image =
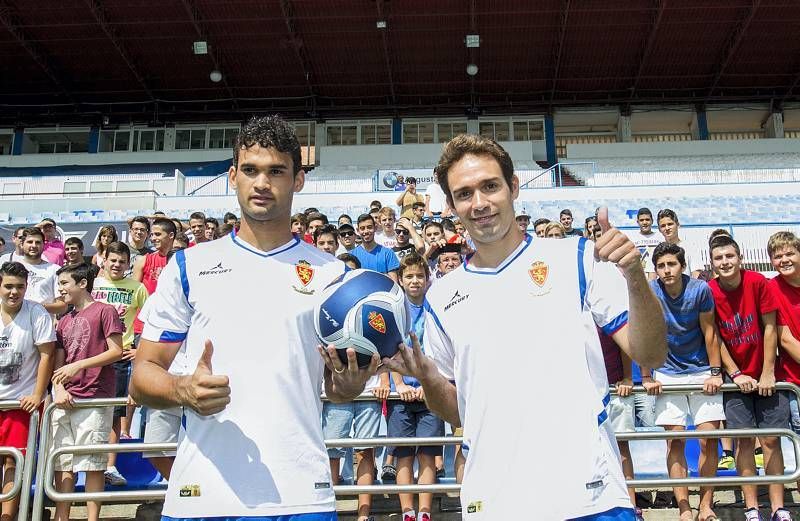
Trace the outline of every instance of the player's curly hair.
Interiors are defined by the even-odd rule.
[[[238,167],[239,151],[258,145],[265,148],[273,148],[280,152],[289,154],[293,161],[293,169],[295,174],[301,170],[302,165],[300,145],[293,127],[286,121],[278,115],[270,116],[253,116],[244,124],[234,140],[233,151],[233,166]]]
[[[448,181],[448,174],[451,167],[465,156],[470,155],[493,158],[500,166],[505,182],[511,187],[514,174],[514,168],[512,159],[505,149],[494,140],[479,135],[463,134],[453,138],[445,145],[438,164],[435,170],[438,181],[448,200],[452,204],[453,200]]]

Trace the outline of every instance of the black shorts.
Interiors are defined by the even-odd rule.
[[[444,422],[430,411],[424,402],[410,402],[392,401],[387,403],[388,412],[387,419],[387,436],[392,437],[444,437]],[[418,447],[404,446],[402,447],[389,447],[389,453],[398,458],[410,456],[420,453],[434,456],[442,454],[443,446],[424,446]]]
[[[130,377],[131,367],[130,361],[120,361],[113,364],[116,375],[116,388],[115,397],[120,398],[128,396],[128,389]],[[126,406],[118,406],[114,408],[114,419],[126,416]]]
[[[779,391],[770,396],[761,396],[756,392],[748,393],[734,392],[724,393],[724,404],[726,420],[726,428],[733,429],[758,428],[789,428],[790,413],[788,393],[784,391]]]

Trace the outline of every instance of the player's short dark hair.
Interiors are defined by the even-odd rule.
[[[27,240],[27,237],[35,235],[40,237],[44,242],[45,238],[42,230],[36,227],[28,227],[23,230],[22,241]]]
[[[370,213],[360,214],[357,220],[357,226],[366,221],[370,221],[374,224],[375,224],[375,220],[372,215],[368,214]]]
[[[546,218],[539,218],[534,221],[533,225],[534,229],[539,226],[543,224],[548,224],[552,221]]]
[[[296,136],[295,130],[291,125],[278,115],[270,116],[253,116],[244,124],[234,140],[233,151],[233,166],[238,168],[239,156],[239,151],[248,149],[256,145],[265,148],[273,148],[279,152],[289,154],[293,162],[293,173],[295,174],[302,169],[301,146]]]
[[[510,189],[514,173],[514,168],[512,159],[506,150],[494,140],[479,135],[469,134],[462,134],[453,138],[445,145],[436,169],[436,176],[449,202],[453,202],[448,180],[448,174],[451,167],[467,155],[492,158],[497,162],[505,180]]]
[[[67,239],[66,239],[64,243],[65,246],[69,246],[73,245],[77,246],[79,250],[83,251],[85,248],[83,241],[80,238],[76,237],[71,237]]]
[[[425,207],[425,203],[419,201],[412,204],[412,209],[416,210],[416,209]]]
[[[709,242],[709,254],[713,256],[713,249],[729,246],[733,246],[736,252],[737,256],[741,257],[741,253],[740,248],[737,242],[729,235],[719,235],[712,238]]]
[[[108,258],[109,254],[113,254],[112,253],[125,256],[129,262],[130,260],[130,248],[125,243],[118,241],[110,243],[105,252],[105,258]]]
[[[171,219],[165,218],[156,218],[153,222],[153,227],[157,226],[161,228],[166,232],[175,235],[177,234],[177,228],[175,224]]]
[[[57,272],[57,276],[64,274],[69,275],[75,283],[79,283],[82,279],[87,281],[86,291],[90,293],[93,289],[93,284],[95,279],[96,273],[90,266],[84,263],[74,265],[61,267]]]
[[[226,212],[223,216],[223,221],[226,222],[230,220],[234,220],[234,221],[238,219],[236,215],[231,212]]]
[[[4,262],[0,267],[0,282],[4,276],[15,276],[20,278],[24,280],[27,286],[27,283],[29,272],[22,263],[16,261]]]
[[[646,207],[641,207],[637,212],[637,219],[643,215],[647,215],[648,216],[652,219],[652,213],[650,209]]]
[[[657,215],[657,223],[664,218],[668,218],[672,220],[677,224],[680,224],[677,215],[672,209],[667,208],[659,211]]]
[[[709,248],[710,249],[711,244],[714,239],[721,236],[725,236],[732,237],[731,233],[727,230],[723,228],[719,228],[712,231],[708,238]]]
[[[132,218],[129,224],[129,228],[131,228],[135,222],[143,225],[149,233],[151,227],[150,222],[146,217],[142,216],[134,216],[136,217]]]
[[[423,270],[426,280],[430,279],[430,268],[426,260],[416,252],[412,252],[400,259],[400,265],[398,271],[398,277],[402,278],[403,274],[408,268],[416,266],[421,268]]]
[[[205,224],[212,224],[216,227],[219,227],[219,222],[216,218],[212,217],[206,217],[205,220]]]
[[[319,237],[325,234],[329,234],[333,236],[334,241],[338,241],[338,229],[334,226],[329,224],[325,224],[325,225],[316,229],[313,235],[313,239],[315,246]]]
[[[666,242],[663,242],[656,246],[652,254],[652,261],[654,266],[657,266],[660,257],[670,254],[676,257],[682,267],[686,267],[685,250],[680,246]]]
[[[335,257],[345,263],[352,262],[357,268],[361,268],[361,264],[359,259],[353,255],[349,253],[343,253]]]
[[[192,213],[191,213],[189,217],[189,220],[201,220],[205,221],[206,219],[206,215],[202,212],[197,211]]]

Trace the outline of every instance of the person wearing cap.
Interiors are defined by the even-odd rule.
[[[396,203],[400,208],[400,217],[411,219],[413,218],[413,204],[419,202],[424,203],[425,199],[422,195],[417,193],[417,181],[415,177],[410,176],[406,178],[406,185],[405,189],[397,199]]]
[[[564,229],[565,237],[571,237],[573,236],[582,237],[582,231],[578,229],[572,227],[573,220],[573,216],[571,210],[567,209],[563,209],[560,213],[559,220]]]
[[[530,216],[526,214],[520,214],[515,217],[516,223],[519,228],[523,233],[527,233],[527,230],[530,224]]]
[[[352,224],[344,223],[338,227],[338,233],[339,247],[336,251],[337,256],[343,253],[349,253],[357,246],[356,241],[356,233]]]
[[[36,227],[43,231],[45,238],[42,257],[49,262],[58,266],[62,266],[65,261],[65,246],[57,236],[56,222],[50,218],[44,218]]]

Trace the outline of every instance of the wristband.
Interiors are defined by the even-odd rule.
[[[730,379],[733,380],[737,377],[743,374],[742,373],[740,370],[737,370],[732,373],[729,374]]]
[[[711,376],[719,376],[722,374],[722,370],[721,367],[712,367],[711,366],[710,371]]]

